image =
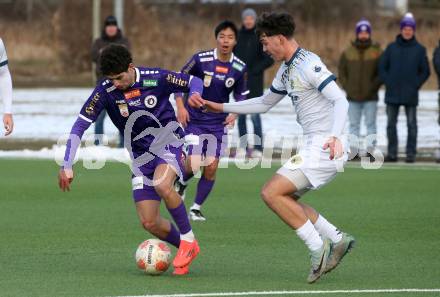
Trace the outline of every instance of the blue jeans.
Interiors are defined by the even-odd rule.
[[[367,101],[363,102],[349,101],[349,107],[348,111],[349,121],[349,130],[350,134],[357,136],[359,139],[360,133],[360,129],[362,114],[364,117],[364,122],[366,126],[367,130],[367,135],[377,134],[376,122],[377,108],[377,101]],[[376,140],[372,144],[374,147],[376,144]]]
[[[398,117],[400,105],[387,104],[386,108],[387,118],[387,126],[388,148],[388,156],[392,158],[397,158],[398,154],[398,140],[396,124],[397,124]],[[406,157],[411,159],[416,157],[417,137],[417,116],[416,118],[417,106],[409,106],[405,105],[405,110],[407,121],[407,125],[408,133],[406,149]]]
[[[251,114],[251,118],[254,128],[254,134],[258,136],[260,138],[261,142],[260,144],[256,144],[254,145],[254,149],[261,151],[263,150],[263,145],[262,147],[263,141],[261,119],[260,114]],[[241,138],[242,136],[247,134],[246,115],[242,114],[238,116],[238,129],[239,133],[240,141],[239,147],[247,147],[248,142],[247,138]]]

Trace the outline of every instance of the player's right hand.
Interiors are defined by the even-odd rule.
[[[203,108],[205,104],[205,99],[204,101],[199,93],[194,93],[189,97],[188,102],[188,104],[192,107],[197,109],[202,108]]]
[[[183,108],[178,109],[177,114],[177,119],[180,124],[185,128],[187,127],[187,123],[190,122],[190,117],[188,112],[186,108],[182,107]]]
[[[66,191],[70,191],[70,185],[73,180],[74,176],[73,170],[71,169],[65,169],[61,168],[58,175],[58,181],[60,189],[64,192]]]

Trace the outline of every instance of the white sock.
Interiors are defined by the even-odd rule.
[[[321,215],[320,214],[317,220],[314,225],[315,229],[319,232],[319,234],[330,239],[333,243],[337,243],[338,242],[342,239],[342,232],[335,227],[334,225],[329,222]]]
[[[309,249],[311,251],[315,251],[319,249],[323,246],[323,242],[318,232],[313,225],[310,220],[306,220],[308,221],[302,226],[296,230],[297,235],[303,240]]]
[[[196,203],[195,203],[191,206],[190,210],[194,210],[192,209],[197,210],[199,210],[200,212],[201,207],[202,206]]]
[[[193,242],[195,239],[195,237],[191,229],[188,233],[182,234],[180,235],[180,239],[183,240],[190,242]]]

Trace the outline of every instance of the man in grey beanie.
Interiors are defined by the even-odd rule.
[[[255,33],[255,28],[257,15],[254,9],[248,8],[242,12],[242,27],[238,35],[238,41],[233,53],[239,58],[245,62],[248,68],[248,89],[251,91],[247,98],[253,98],[263,95],[264,78],[264,71],[273,64],[273,60],[268,55],[264,53],[261,43]],[[254,128],[254,134],[259,137],[254,145],[254,150],[247,149],[247,157],[260,157],[262,154],[263,144],[261,119],[259,114],[252,114],[251,117]],[[247,139],[242,136],[247,134],[246,119],[246,115],[239,115],[238,122],[239,135],[241,139],[240,144],[239,144],[242,151],[244,147],[247,147]]]

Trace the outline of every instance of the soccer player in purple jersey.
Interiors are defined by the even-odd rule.
[[[176,187],[179,193],[184,197],[184,190],[189,179],[203,166],[203,173],[198,183],[196,197],[190,211],[190,216],[192,220],[204,221],[205,219],[200,210],[212,189],[215,182],[215,177],[220,157],[227,146],[227,126],[233,126],[236,116],[235,114],[222,113],[218,114],[204,112],[199,109],[193,108],[184,101],[183,94],[176,94],[176,100],[178,119],[185,129],[185,139],[188,145],[188,155],[185,166],[186,171],[183,178],[176,183]],[[202,79],[204,84],[203,97],[211,101],[226,104],[232,91],[236,101],[243,101],[249,92],[247,88],[246,64],[233,55],[233,49],[236,44],[237,32],[236,26],[231,21],[223,21],[216,27],[215,32],[217,48],[195,53],[182,69],[183,73],[193,75]]]
[[[199,97],[203,90],[202,82],[199,78],[183,73],[177,73],[157,68],[134,67],[131,54],[126,47],[119,45],[110,45],[104,49],[101,55],[101,70],[107,79],[101,80],[83,106],[73,127],[67,144],[63,167],[59,171],[59,186],[64,191],[69,190],[73,177],[72,163],[83,133],[97,118],[104,108],[115,126],[121,131],[125,132],[125,147],[128,149],[133,162],[132,171],[133,196],[139,218],[144,228],[152,234],[179,248],[173,263],[175,269],[174,274],[187,274],[191,263],[199,253],[199,247],[191,228],[185,207],[181,198],[175,191],[173,186],[176,175],[181,173],[183,165],[181,159],[183,140],[183,133],[176,119],[174,110],[169,100],[170,94],[177,92],[188,92],[191,98]],[[160,216],[160,203],[163,199],[178,229],[168,220]]]

